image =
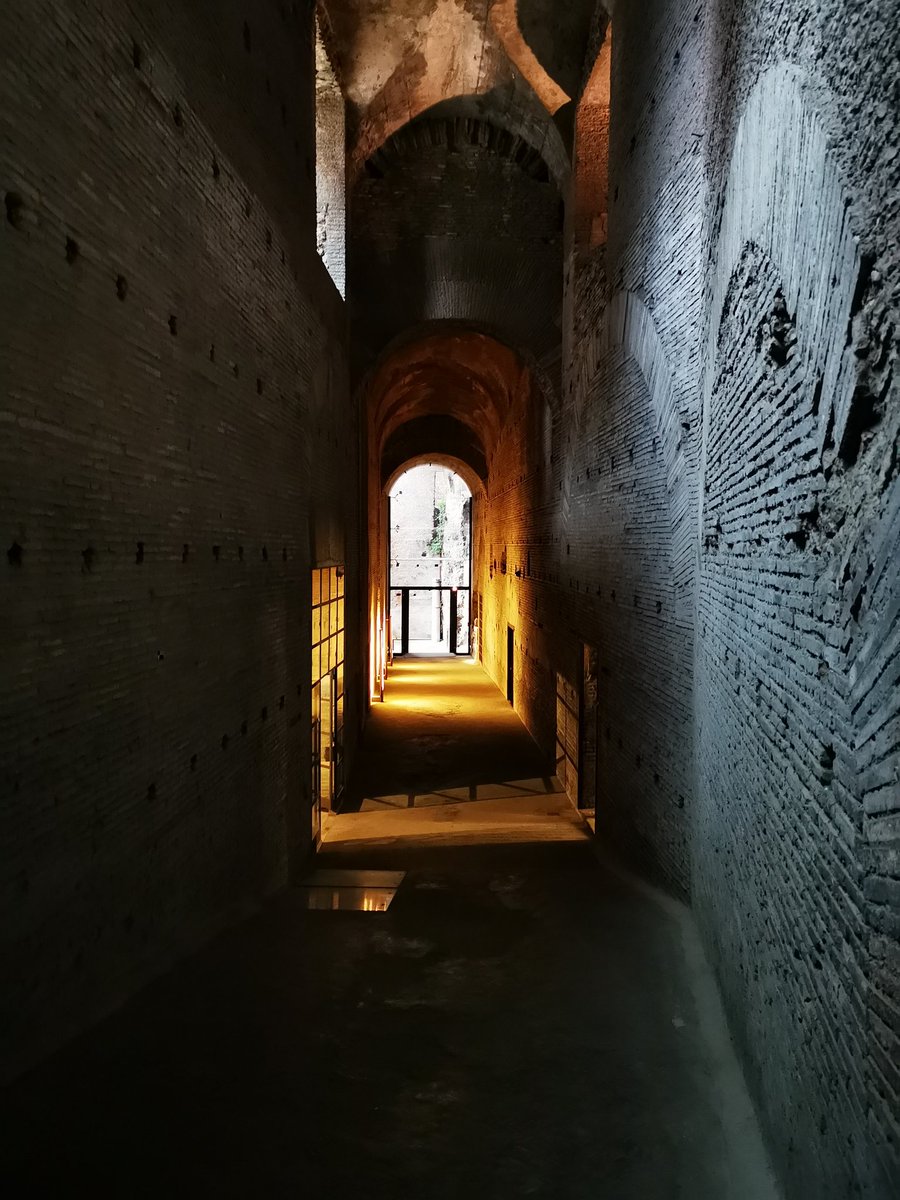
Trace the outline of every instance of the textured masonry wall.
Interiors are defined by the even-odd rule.
[[[12,1072],[93,1018],[286,877],[308,845],[309,580],[312,561],[347,561],[351,597],[356,593],[355,465],[344,351],[342,305],[314,250],[312,15],[308,5],[215,3],[13,0],[0,17],[0,188],[6,200],[0,228],[2,362],[0,513],[6,552],[0,583],[6,649],[0,739],[0,808],[4,927],[3,1063]],[[358,666],[347,687],[358,695]]]
[[[895,9],[852,4],[724,7],[713,44],[716,81],[709,153],[717,200],[708,213],[714,248],[706,371],[706,476],[698,621],[698,826],[694,841],[699,912],[719,964],[726,999],[790,1191],[828,1195],[892,1196],[900,1185],[900,1074],[897,1066],[900,1005],[898,823],[900,745],[898,631],[900,535],[897,445],[900,425],[896,372],[897,284],[900,175],[896,151],[899,29]],[[736,900],[734,913],[722,914],[719,897],[726,891]]]
[[[391,341],[420,323],[450,319],[467,321],[539,356],[558,340],[559,260],[562,235],[561,199],[556,185],[545,169],[538,175],[533,169],[534,151],[507,133],[485,123],[450,120],[416,122],[385,146],[353,189],[350,270],[354,318],[354,364],[364,370]],[[527,156],[523,165],[515,156]]]
[[[653,5],[638,18],[623,10],[615,27],[608,305],[601,342],[629,341],[623,307],[643,314],[633,353],[657,412],[658,432],[673,431],[664,461],[674,572],[696,596],[694,708],[695,762],[685,762],[691,890],[782,1175],[791,1195],[887,1197],[898,1187],[898,840],[898,411],[895,369],[898,172],[896,157],[897,14],[864,14],[862,5],[722,5]],[[654,860],[678,883],[667,824],[645,794],[631,821]],[[629,531],[653,517],[653,492],[639,470],[624,484],[637,494]],[[684,510],[700,519],[699,538],[681,554]],[[570,461],[597,416],[588,402],[577,425]],[[629,622],[621,613],[610,627],[616,645],[627,645]],[[606,389],[607,404],[629,382],[624,363]],[[577,517],[578,489],[570,485],[568,522]],[[621,426],[628,439],[641,429],[634,413]],[[656,713],[645,726],[656,738],[664,728]],[[709,104],[706,112],[684,92],[687,86]],[[622,560],[637,566],[641,556],[633,547]],[[623,699],[640,680],[630,671]]]

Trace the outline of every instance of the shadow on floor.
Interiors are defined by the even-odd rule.
[[[405,875],[388,912],[307,911],[299,888],[282,894],[246,922],[134,998],[125,1008],[9,1089],[0,1106],[5,1145],[4,1194],[153,1197],[314,1195],[384,1200],[409,1195],[421,1200],[517,1200],[522,1196],[554,1200],[766,1200],[774,1196],[755,1124],[703,963],[683,912],[598,864],[587,841],[482,846],[326,847],[319,865],[403,871]]]
[[[479,664],[469,658],[445,657],[396,659],[389,674],[384,703],[373,704],[356,769],[348,787],[342,812],[379,807],[408,807],[444,803],[447,792],[452,803],[489,798],[482,787],[514,780],[551,779],[556,768],[542,753],[510,705]],[[478,788],[477,795],[468,795],[469,788]]]

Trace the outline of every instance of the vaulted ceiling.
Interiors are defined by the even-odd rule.
[[[551,159],[557,156],[571,126],[571,110],[583,84],[587,50],[598,45],[606,24],[605,10],[594,0],[323,0],[326,39],[339,71],[350,111],[349,152],[351,171],[355,170],[397,130],[423,112],[449,100],[467,98],[478,115],[494,115],[498,124],[517,133]]]

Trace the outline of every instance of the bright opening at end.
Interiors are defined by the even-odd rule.
[[[470,615],[472,494],[459,475],[444,466],[424,464],[411,468],[395,482],[389,497],[391,634],[393,655],[413,655],[470,654],[472,635]]]

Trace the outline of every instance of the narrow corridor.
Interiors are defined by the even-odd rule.
[[[439,721],[444,749],[425,756],[435,775],[415,767],[415,787],[425,792],[482,782],[496,741],[496,775],[519,779],[519,790],[457,806],[452,802],[338,816],[316,866],[405,872],[394,901],[385,913],[309,911],[304,887],[294,887],[131,1000],[124,1008],[19,1081],[4,1099],[0,1117],[13,1158],[7,1195],[69,1194],[73,1180],[91,1184],[92,1194],[136,1197],[328,1195],[332,1197],[513,1200],[520,1197],[620,1200],[765,1200],[774,1195],[754,1116],[728,1039],[715,990],[688,911],[604,864],[566,797],[534,775],[535,761],[510,709],[494,707],[487,679],[472,662],[411,662],[396,670],[397,685],[373,725],[369,759],[381,787],[390,782],[387,761],[413,787],[404,743]],[[447,691],[440,714],[425,703],[427,689],[439,682]],[[479,845],[478,812],[487,813]]]

